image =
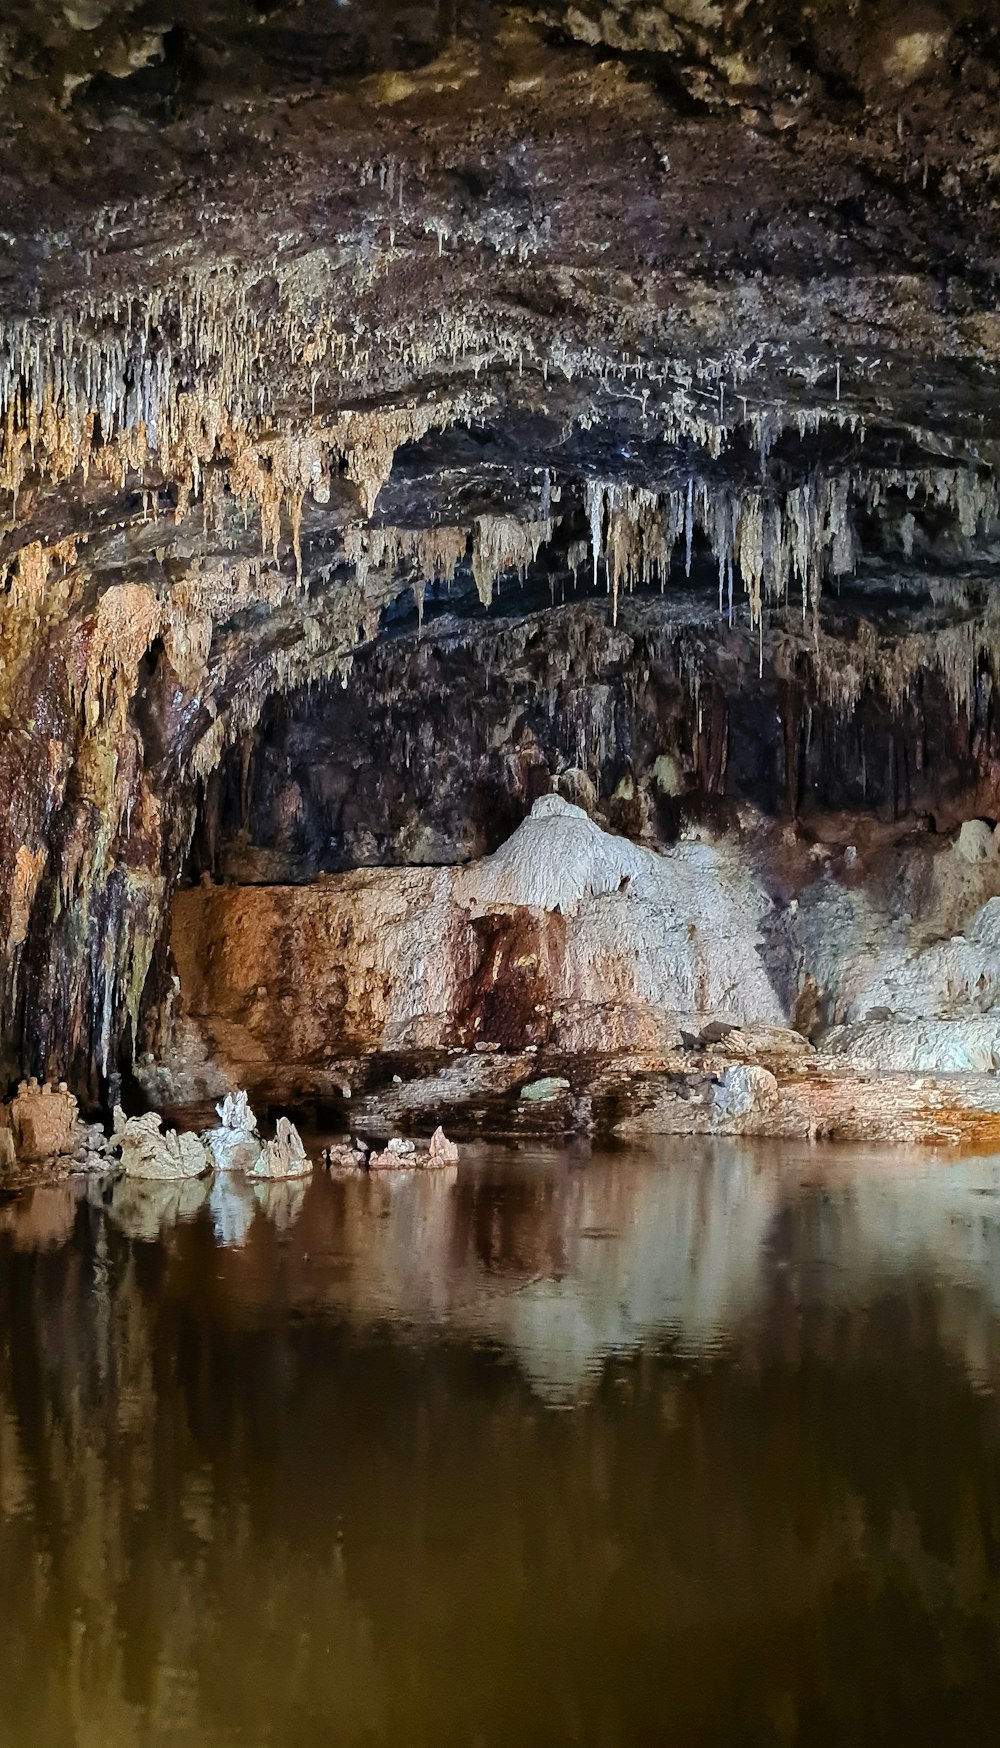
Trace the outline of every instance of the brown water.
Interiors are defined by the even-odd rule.
[[[0,1208],[0,1748],[197,1748],[358,1744],[412,1748],[808,1744],[994,1744],[1000,1725],[1000,1163],[683,1143],[661,1153],[609,1158],[483,1151],[449,1180],[432,1177],[261,1190],[124,1191],[107,1203],[52,1189]]]

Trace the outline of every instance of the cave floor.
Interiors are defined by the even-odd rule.
[[[0,1207],[0,1741],[28,1748],[88,1741],[182,1748],[269,1744],[560,1744],[992,1742],[1000,1685],[1000,1577],[995,1555],[1000,1508],[1000,1276],[1000,1158],[691,1138],[638,1149],[467,1146],[455,1172],[239,1188],[239,1182],[42,1186]]]

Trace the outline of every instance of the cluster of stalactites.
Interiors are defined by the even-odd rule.
[[[121,490],[129,483],[171,484],[178,492],[178,520],[192,497],[204,497],[207,523],[217,520],[225,486],[247,513],[252,507],[260,516],[262,549],[277,557],[284,517],[299,569],[302,509],[307,493],[320,505],[330,500],[332,482],[342,472],[356,486],[364,515],[370,518],[399,446],[472,415],[472,402],[462,394],[317,416],[313,407],[292,424],[269,417],[267,361],[276,336],[254,320],[232,282],[208,279],[174,308],[155,295],[143,307],[129,305],[91,333],[78,331],[70,321],[0,323],[0,490],[10,493],[15,516],[21,486],[30,472],[52,486],[96,471]],[[294,350],[289,317],[285,354],[301,372],[319,352],[348,379],[347,342],[332,332]]]
[[[804,614],[809,604],[816,606],[823,578],[852,573],[856,560],[850,509],[850,482],[847,475],[808,481],[782,494],[703,480],[657,491],[615,483],[588,481],[586,496],[595,584],[603,560],[615,620],[620,592],[658,581],[664,586],[679,543],[683,543],[686,576],[691,573],[695,531],[702,533],[718,561],[719,607],[734,616],[734,578],[739,575],[749,600],[752,624],[760,626],[764,600],[786,601],[793,581],[800,587]]]
[[[925,510],[935,506],[956,518],[962,537],[971,539],[996,526],[1000,520],[1000,478],[995,473],[973,467],[938,467],[917,469],[884,469],[860,481],[856,489],[857,500],[873,511],[885,504],[893,493],[900,494],[911,504],[919,503]],[[904,541],[913,539],[904,519]]]

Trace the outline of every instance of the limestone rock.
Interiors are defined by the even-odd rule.
[[[458,877],[458,898],[477,912],[500,905],[513,905],[567,912],[585,899],[619,891],[623,882],[646,871],[651,854],[627,840],[605,832],[591,820],[586,811],[556,794],[545,794],[535,802],[528,817],[506,843],[492,855]]]
[[[245,1091],[228,1094],[216,1107],[220,1120],[219,1126],[205,1133],[203,1140],[210,1151],[217,1170],[255,1172],[263,1152],[263,1143],[258,1132],[256,1119]]]
[[[358,1147],[350,1145],[334,1145],[323,1150],[323,1163],[330,1175],[336,1177],[354,1177],[364,1175],[367,1169],[367,1153]]]
[[[251,1178],[281,1180],[305,1177],[311,1174],[312,1167],[299,1133],[289,1119],[283,1116],[278,1119],[275,1138],[264,1146],[255,1165],[248,1174]]]
[[[124,1171],[128,1176],[161,1181],[199,1177],[210,1169],[213,1158],[198,1136],[171,1130],[163,1132],[161,1117],[154,1112],[127,1119],[119,1105],[115,1107],[112,1143],[119,1153]]]
[[[530,1103],[544,1103],[551,1102],[560,1098],[570,1091],[570,1082],[563,1077],[544,1077],[521,1087],[520,1100]]]
[[[14,1144],[20,1164],[39,1164],[46,1159],[53,1159],[74,1154],[80,1139],[80,1115],[77,1100],[64,1087],[39,1086],[36,1079],[21,1083],[10,1109],[10,1126],[14,1132]]]
[[[0,1180],[16,1164],[16,1154],[13,1131],[5,1126],[0,1126]]]
[[[440,1124],[435,1131],[427,1148],[418,1148],[414,1142],[401,1138],[393,1138],[388,1142],[384,1151],[373,1153],[368,1160],[369,1169],[374,1172],[440,1170],[456,1166],[459,1159],[459,1150],[456,1144],[449,1142]]]
[[[992,828],[982,819],[965,820],[960,830],[956,845],[957,854],[971,864],[995,858],[998,852],[998,845]]]
[[[440,1124],[432,1134],[428,1155],[428,1167],[432,1169],[454,1165],[459,1161],[458,1145],[448,1140]]]
[[[21,1084],[9,1112],[16,1154],[22,1164],[40,1163],[46,1160],[73,1156],[83,1149],[87,1133],[80,1121],[78,1102],[62,1082],[58,1088],[32,1080]]]
[[[1000,1013],[993,1015],[972,1015],[959,1019],[882,1017],[832,1029],[823,1044],[831,1054],[845,1057],[859,1067],[883,1073],[966,1074],[991,1074],[1000,1068]]]
[[[778,1081],[772,1073],[761,1066],[749,1064],[737,1064],[725,1071],[720,1082],[712,1088],[712,1106],[719,1117],[725,1119],[743,1119],[772,1110],[778,1100]]]

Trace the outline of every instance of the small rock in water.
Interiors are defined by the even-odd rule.
[[[311,1173],[312,1167],[299,1133],[287,1117],[282,1116],[278,1119],[275,1138],[266,1144],[255,1167],[249,1175],[256,1178],[275,1179],[289,1179],[307,1176]]]
[[[400,1155],[408,1155],[414,1153],[416,1149],[414,1142],[404,1138],[394,1137],[387,1142],[387,1151]]]
[[[446,1138],[442,1126],[438,1126],[431,1138],[427,1161],[429,1168],[437,1168],[457,1164],[459,1160],[459,1150],[457,1145]]]
[[[233,1170],[251,1173],[256,1171],[264,1145],[258,1133],[256,1119],[245,1092],[229,1093],[216,1108],[220,1119],[219,1127],[204,1134],[203,1141],[210,1151],[217,1169],[221,1171]]]

